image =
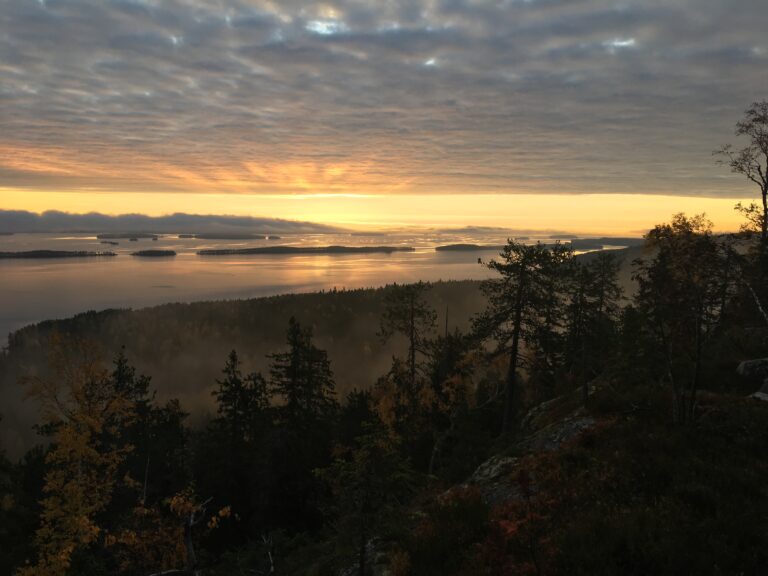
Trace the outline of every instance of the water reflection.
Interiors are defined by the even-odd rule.
[[[33,322],[70,316],[83,311],[111,308],[137,308],[171,302],[186,302],[198,300],[246,298],[282,293],[377,286],[393,282],[404,283],[422,280],[478,279],[487,277],[489,271],[477,263],[478,252],[434,252],[434,246],[443,243],[477,241],[477,238],[412,235],[386,236],[317,235],[283,238],[279,241],[259,240],[235,240],[225,241],[162,237],[158,241],[142,240],[135,242],[120,239],[118,246],[104,246],[92,235],[19,234],[0,238],[0,252],[42,249],[73,250],[111,250],[119,253],[117,258],[94,259],[0,260],[0,342],[8,332]],[[199,257],[194,252],[204,248],[226,248],[276,244],[297,245],[407,245],[416,247],[416,252],[395,252],[390,254],[270,255]],[[130,256],[131,251],[148,248],[174,250],[179,254],[175,258],[143,259]]]

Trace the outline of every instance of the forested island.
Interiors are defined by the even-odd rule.
[[[105,257],[111,257],[116,256],[116,253],[108,251],[74,251],[52,250],[29,250],[31,251],[0,252],[0,259],[40,259],[63,258],[82,258]]]
[[[563,240],[563,242],[575,250],[602,250],[608,246],[615,247],[629,247],[642,245],[644,241],[642,238],[620,237],[578,238],[567,235],[555,235],[550,237],[558,241]],[[457,252],[476,251],[499,251],[503,249],[504,245],[475,244],[469,243],[459,243],[437,246],[434,250],[449,252],[453,251]],[[516,238],[517,241],[522,241],[522,238]]]
[[[293,255],[310,254],[366,254],[402,252],[412,252],[416,250],[412,247],[388,246],[324,246],[320,247],[310,246],[271,246],[267,247],[258,247],[238,249],[207,249],[199,250],[197,254],[203,256],[246,255],[273,254]]]
[[[141,257],[172,257],[177,255],[176,251],[171,250],[153,249],[148,250],[144,250],[136,251],[131,253],[132,256]]]

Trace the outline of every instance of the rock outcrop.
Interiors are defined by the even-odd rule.
[[[487,503],[494,504],[519,497],[519,490],[513,478],[521,455],[552,450],[577,437],[584,431],[594,426],[595,420],[584,412],[583,408],[579,406],[580,393],[576,392],[540,404],[529,411],[523,419],[521,428],[524,436],[514,444],[508,453],[496,455],[482,463],[463,485],[476,487]]]
[[[750,396],[763,401],[768,401],[768,358],[763,358],[744,361],[739,364],[737,368],[737,373],[745,379],[755,384],[760,386],[759,390]]]

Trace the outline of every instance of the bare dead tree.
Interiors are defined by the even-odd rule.
[[[743,119],[737,123],[735,132],[737,136],[747,136],[748,144],[739,150],[728,144],[713,152],[720,157],[719,163],[729,166],[732,172],[743,175],[750,181],[757,185],[760,191],[761,207],[754,203],[748,206],[737,205],[737,209],[744,213],[748,220],[747,229],[759,228],[762,247],[768,246],[768,99],[754,103],[746,110]]]

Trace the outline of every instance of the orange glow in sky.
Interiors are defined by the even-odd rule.
[[[520,229],[555,230],[586,234],[639,235],[658,223],[667,221],[673,213],[684,212],[689,214],[706,213],[718,230],[738,230],[742,217],[732,209],[739,198],[707,198],[655,195],[609,194],[424,194],[369,195],[359,194],[193,194],[171,193],[61,192],[19,191],[0,188],[1,208],[40,212],[51,209],[79,213],[95,211],[107,214],[142,213],[154,216],[176,212],[262,216],[340,225],[352,228],[386,228],[408,226],[489,226]]]

